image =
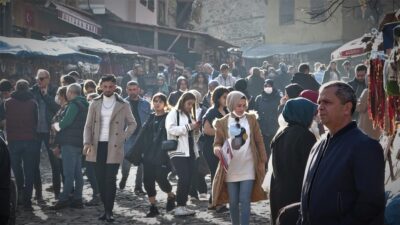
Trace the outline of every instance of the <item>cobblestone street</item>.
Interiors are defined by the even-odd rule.
[[[192,217],[176,218],[172,214],[165,211],[166,200],[167,196],[157,188],[158,194],[158,204],[160,212],[159,216],[155,218],[145,218],[149,205],[146,196],[136,196],[133,191],[134,180],[137,169],[133,166],[125,190],[117,190],[117,194],[114,212],[116,220],[113,224],[192,224],[190,225],[211,224],[225,225],[230,224],[229,212],[218,214],[214,212],[207,211],[207,199],[194,202],[188,202],[189,207],[196,210],[196,215]],[[102,213],[102,206],[86,207],[83,209],[72,209],[68,208],[56,211],[49,209],[55,202],[53,193],[44,190],[51,185],[51,170],[49,164],[47,155],[42,152],[41,163],[41,168],[43,187],[43,192],[44,202],[39,203],[33,199],[34,212],[27,212],[20,208],[17,214],[17,225],[50,224],[64,225],[71,224],[93,225],[106,223],[97,220],[98,216]],[[269,201],[260,202],[252,204],[251,224],[269,224]],[[90,200],[91,196],[91,189],[86,177],[84,175],[84,200]],[[176,190],[176,183],[173,181],[174,191]],[[119,174],[118,179],[120,178],[121,174]],[[209,183],[209,175],[207,181]]]

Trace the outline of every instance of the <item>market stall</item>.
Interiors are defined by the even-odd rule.
[[[52,37],[47,40],[48,42],[59,43],[63,44],[77,51],[96,55],[102,58],[98,75],[99,76],[93,79],[97,80],[101,74],[113,74],[117,76],[122,76],[126,74],[131,69],[135,59],[137,58],[137,52],[131,51],[119,46],[111,44],[89,37],[74,37],[64,38]]]
[[[60,75],[69,72],[69,68],[78,68],[80,72],[87,74],[96,74],[99,68],[99,64],[102,60],[97,56],[80,52],[59,43],[52,43],[45,41],[23,38],[13,38],[0,36],[0,76],[4,78],[8,78],[12,80],[23,78],[31,82],[32,82],[38,68],[48,69],[52,76],[52,82],[58,83]]]

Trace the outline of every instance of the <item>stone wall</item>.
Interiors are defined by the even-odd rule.
[[[195,31],[205,32],[213,36],[221,39],[238,46],[250,46],[264,43],[266,26],[266,17],[267,7],[266,0],[253,0],[249,1],[237,0],[194,0],[192,7],[191,25]]]

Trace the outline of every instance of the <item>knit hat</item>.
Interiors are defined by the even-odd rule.
[[[315,91],[309,90],[305,90],[301,92],[299,96],[307,99],[317,104],[318,99],[319,95],[319,93]]]
[[[303,90],[304,90],[299,84],[295,83],[291,84],[290,84],[285,87],[285,90],[289,98],[289,99],[298,97]]]

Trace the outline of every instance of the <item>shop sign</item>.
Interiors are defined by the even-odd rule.
[[[59,11],[58,16],[58,18],[66,22],[85,30],[98,35],[100,30],[98,25],[87,21],[74,15],[68,13],[63,11]]]

